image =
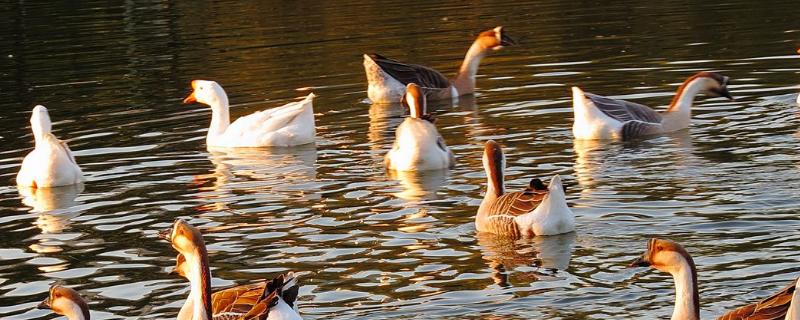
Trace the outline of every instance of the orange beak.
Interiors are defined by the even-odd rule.
[[[195,95],[196,85],[196,80],[193,80],[191,83],[192,89],[193,87],[193,92],[183,100],[183,104],[188,104],[197,102]]]
[[[799,50],[798,48],[797,53],[800,54],[800,49]]]

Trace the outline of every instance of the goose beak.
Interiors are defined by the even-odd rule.
[[[633,261],[628,265],[628,268],[641,267],[648,267],[651,265],[647,258],[643,256],[639,257]]]
[[[514,39],[506,35],[505,33],[501,33],[501,46],[507,46],[516,45],[517,43]]]
[[[797,53],[800,54],[800,49],[797,49]]]
[[[158,232],[158,238],[169,241],[171,241],[171,236],[173,229],[171,227]]]
[[[727,86],[724,86],[719,89],[713,90],[713,94],[719,96],[724,97],[732,101],[736,100],[732,97],[732,96],[727,88]]]
[[[194,92],[193,92],[183,100],[183,104],[187,104],[196,103],[197,101]]]
[[[49,297],[36,306],[37,309],[51,309],[51,307],[49,303]]]
[[[197,83],[197,80],[193,80],[191,83],[192,89],[193,87],[193,92],[183,100],[183,104],[188,104],[197,102],[195,95]]]

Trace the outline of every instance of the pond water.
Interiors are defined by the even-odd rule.
[[[292,270],[301,274],[301,312],[306,319],[667,319],[675,296],[670,275],[624,267],[644,250],[649,236],[665,237],[681,242],[693,255],[698,267],[702,317],[709,318],[771,294],[800,274],[800,194],[800,159],[796,96],[800,88],[800,60],[795,51],[800,42],[800,7],[792,1],[540,1],[364,1],[301,2],[297,1],[149,1],[17,2],[0,4],[0,239],[0,318],[33,319],[53,317],[35,307],[55,281],[77,289],[88,299],[95,318],[174,318],[189,289],[186,282],[170,274],[176,252],[155,234],[180,216],[203,229],[213,267],[213,287],[224,287]],[[369,105],[361,54],[372,51],[453,74],[476,33],[500,24],[519,44],[488,56],[481,64],[475,97],[436,107],[437,127],[458,158],[456,168],[433,175],[390,175],[381,160],[405,111],[398,105]],[[690,129],[633,143],[573,141],[570,86],[654,106],[666,105],[682,80],[700,70],[714,70],[731,77],[734,100],[698,98]],[[481,164],[482,144],[494,138],[506,148],[509,190],[524,188],[530,178],[561,174],[578,225],[574,234],[508,242],[476,234],[473,222],[486,183]],[[234,117],[289,102],[314,91],[318,131],[317,145],[294,148],[237,151],[207,150],[204,137],[211,113],[202,105],[181,105],[192,79],[215,79],[228,91]],[[49,107],[56,135],[68,141],[87,177],[84,186],[32,192],[13,186],[22,157],[33,147],[28,118],[35,103]]]

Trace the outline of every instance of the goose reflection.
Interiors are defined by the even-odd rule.
[[[390,178],[399,181],[403,189],[403,191],[392,194],[401,199],[409,201],[431,200],[438,198],[437,191],[447,182],[449,175],[449,170],[433,170],[414,172],[388,170],[388,174]]]
[[[78,204],[75,200],[80,193],[84,191],[84,185],[81,183],[65,186],[46,188],[39,188],[22,186],[18,186],[18,191],[22,198],[23,204],[32,208],[32,212],[44,212],[68,208]]]
[[[482,247],[483,258],[493,270],[492,277],[497,285],[505,287],[511,286],[509,279],[510,272],[519,267],[534,267],[535,271],[519,271],[516,275],[527,282],[557,278],[558,272],[566,270],[569,265],[577,233],[572,232],[560,235],[535,237],[531,239],[515,239],[503,237],[488,233],[477,233],[478,244]]]
[[[226,199],[236,195],[248,194],[298,198],[303,199],[319,199],[319,187],[315,184],[316,178],[316,170],[317,150],[314,144],[288,148],[216,148],[210,147],[208,158],[214,166],[213,172],[195,176],[193,183],[198,186],[201,192],[199,197],[212,200],[212,210],[222,210],[227,208]]]

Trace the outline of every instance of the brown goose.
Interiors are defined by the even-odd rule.
[[[555,175],[551,180],[549,186],[545,186],[540,179],[532,179],[530,185],[525,191],[505,193],[503,175],[505,164],[505,159],[500,145],[492,140],[485,143],[483,162],[487,177],[487,191],[476,216],[476,229],[480,232],[487,232],[516,238],[520,237],[540,235],[553,235],[574,231],[574,215],[567,205],[563,187],[559,175]]]
[[[648,242],[647,250],[628,266],[633,267],[651,267],[658,270],[670,273],[673,277],[676,289],[676,296],[675,305],[671,320],[699,320],[699,297],[697,283],[697,271],[693,260],[689,253],[679,244],[670,240],[653,238]],[[743,319],[757,320],[764,319],[797,319],[798,310],[797,306],[792,306],[792,312],[787,313],[791,305],[795,304],[793,297],[795,293],[796,282],[794,280],[791,285],[772,295],[756,303],[741,307],[727,313],[718,319],[724,320]],[[795,317],[790,317],[793,313]]]
[[[280,275],[271,281],[264,281],[232,287],[214,292],[211,297],[212,305],[212,313],[216,319],[218,315],[227,314],[242,314],[246,313],[254,307],[259,301],[266,287],[273,286],[266,289],[271,292],[275,290],[279,284],[283,284],[280,288],[279,295],[281,299],[296,311],[297,309],[296,299],[298,294],[299,286],[293,273],[290,272],[285,275]],[[191,269],[185,257],[179,253],[176,258],[176,265],[174,270],[179,276],[190,279],[189,273]],[[190,313],[193,307],[193,299],[187,299],[179,314],[178,319],[191,319]]]
[[[57,314],[65,316],[69,320],[90,320],[90,314],[87,303],[84,300],[77,292],[70,288],[57,285],[54,285],[50,288],[48,297],[36,307],[39,309],[48,309]]]
[[[248,303],[241,305],[227,305],[231,307],[218,306],[218,310],[230,310],[217,314],[212,313],[214,301],[211,294],[210,283],[211,276],[205,244],[200,231],[179,218],[171,228],[166,230],[160,234],[163,238],[168,239],[174,248],[185,257],[186,267],[183,274],[190,280],[191,290],[188,299],[193,301],[184,304],[178,319],[206,320],[217,319],[255,319],[278,320],[302,320],[298,313],[281,298],[283,288],[288,284],[287,280],[282,276],[277,277],[264,287],[258,298],[240,300]],[[224,299],[218,302],[223,304]],[[250,306],[249,310],[246,306]]]
[[[727,88],[729,78],[713,72],[699,72],[686,80],[679,88],[668,109],[663,112],[658,112],[646,106],[622,100],[610,98],[584,92],[579,87],[572,87],[574,119],[573,134],[576,139],[620,139],[625,140],[637,138],[644,136],[680,130],[689,127],[691,115],[691,108],[694,98],[698,93],[703,92],[712,97],[722,96],[733,100]]]
[[[432,99],[448,99],[473,93],[475,88],[475,79],[480,61],[485,56],[492,51],[515,44],[514,40],[505,34],[501,25],[493,29],[481,32],[468,51],[455,78],[451,81],[438,71],[424,66],[404,63],[376,54],[364,54],[364,66],[368,82],[368,96],[373,103],[395,103],[400,101],[404,94],[406,85],[410,83],[415,83],[426,89],[426,94]]]

